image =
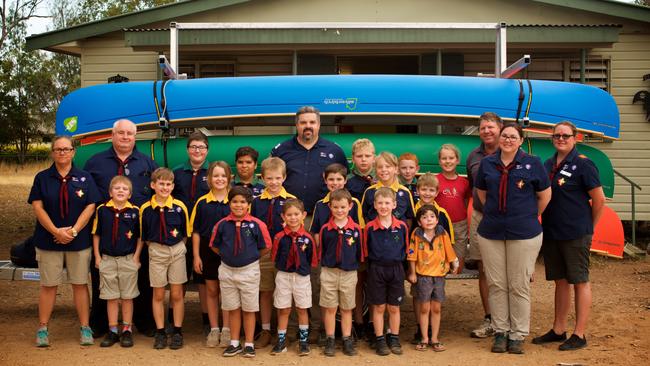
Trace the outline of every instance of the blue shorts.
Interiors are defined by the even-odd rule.
[[[404,287],[405,274],[402,262],[391,264],[383,265],[385,264],[369,263],[367,274],[366,290],[367,302],[372,305],[381,305],[386,304],[398,306],[402,303],[405,294]]]

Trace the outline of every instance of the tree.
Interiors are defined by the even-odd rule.
[[[650,7],[650,0],[635,0],[634,3],[638,5],[641,5]]]
[[[21,27],[24,26],[25,22],[32,18],[46,18],[49,16],[36,14],[36,10],[43,0],[16,0],[12,1],[2,0],[2,6],[0,6],[0,56],[2,55],[5,48],[5,43],[11,34]]]

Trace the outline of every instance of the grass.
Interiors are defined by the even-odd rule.
[[[31,162],[22,165],[0,161],[0,176],[3,176],[0,180],[0,185],[6,186],[7,185],[26,185],[31,186],[33,182],[34,177],[38,172],[47,168],[52,164],[51,160],[47,160]]]

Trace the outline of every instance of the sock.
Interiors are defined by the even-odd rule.
[[[282,330],[278,329],[278,343],[284,342],[286,339],[286,329]]]
[[[182,327],[178,327],[174,326],[173,331],[174,334],[182,334]]]
[[[216,329],[217,333],[219,331],[219,327],[215,327],[210,329],[211,331],[215,331]]]
[[[222,332],[228,331],[229,333],[230,329],[229,327],[228,327],[222,327]]]
[[[308,335],[309,325],[299,325],[299,341],[302,342],[307,342],[308,340]]]
[[[166,334],[165,329],[163,328],[159,328],[161,329],[156,329],[156,332],[159,334]]]
[[[230,342],[233,347],[238,347],[240,345],[240,341],[238,340],[231,339],[231,341]]]
[[[343,336],[342,339],[343,341],[347,341],[347,340],[351,339],[351,336]],[[333,336],[330,338],[334,338]]]
[[[129,323],[123,323],[122,332],[127,332],[125,331],[132,332],[132,325]]]
[[[381,343],[385,342],[385,336],[383,335],[379,335],[381,336],[376,336],[376,341],[377,343]]]
[[[265,324],[262,324],[262,329],[265,330],[270,331],[271,329],[271,324],[269,323]]]
[[[118,334],[118,329],[117,325],[110,325],[109,328],[110,332],[117,334]]]
[[[209,324],[209,318],[207,313],[202,313],[202,324],[206,325]]]
[[[169,324],[174,324],[173,308],[170,308],[168,309],[167,320]]]
[[[244,346],[247,347],[252,347],[254,350],[254,343],[251,343],[245,342]]]
[[[484,318],[485,319],[492,321],[491,320],[491,314],[486,314]]]

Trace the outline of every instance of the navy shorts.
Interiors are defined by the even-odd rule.
[[[200,276],[200,283],[205,283],[205,280],[218,280],[218,270],[221,263],[221,257],[212,250],[209,246],[209,238],[204,238],[202,237],[200,242],[199,253],[202,261],[203,269],[203,273],[199,275],[195,273],[195,275]]]
[[[366,289],[367,302],[372,305],[379,305],[386,304],[398,306],[402,303],[405,294],[404,287],[405,274],[402,263],[388,264],[387,265],[374,263],[370,263],[368,267]]]
[[[423,302],[436,301],[442,303],[445,299],[445,277],[422,276],[418,275],[417,278],[417,282],[415,285],[415,297],[418,302]]]
[[[568,283],[575,284],[589,282],[590,247],[592,239],[592,235],[585,235],[584,237],[572,240],[562,240],[548,239],[544,237],[541,250],[544,258],[545,270],[547,280],[552,281],[566,279]]]

